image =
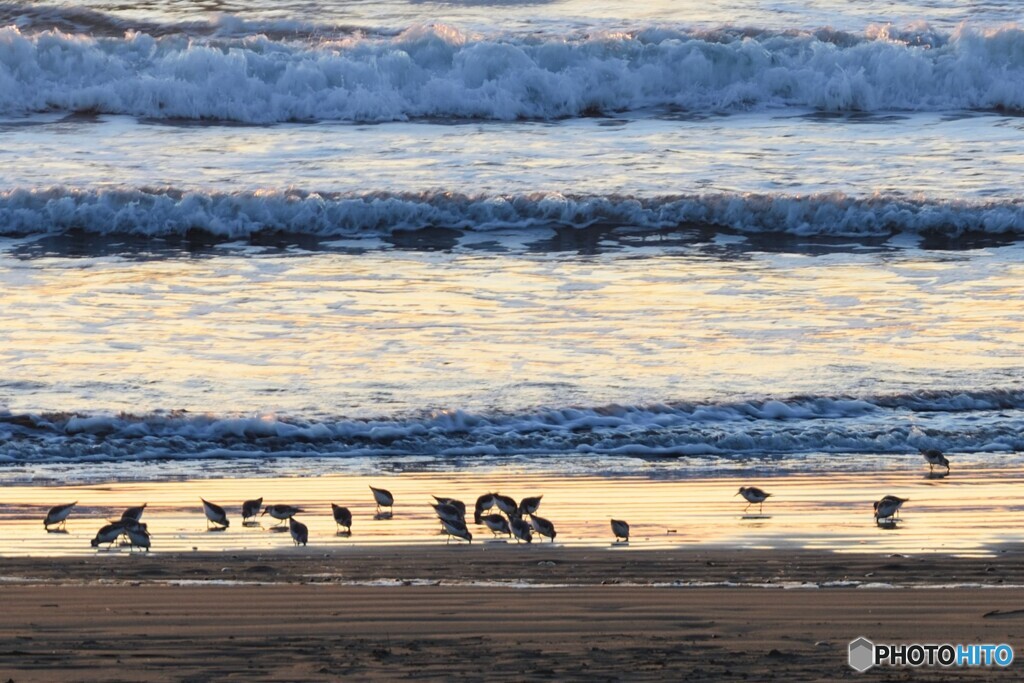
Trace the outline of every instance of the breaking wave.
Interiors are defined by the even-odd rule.
[[[341,236],[381,236],[397,231],[438,227],[474,231],[501,229],[578,228],[604,224],[656,231],[694,225],[750,233],[781,233],[803,236],[879,237],[899,232],[951,236],[973,233],[1011,236],[1024,234],[1024,200],[992,201],[932,201],[880,195],[861,198],[838,194],[786,195],[717,193],[641,198],[626,196],[578,196],[550,193],[507,195],[465,195],[447,192],[413,194],[373,193],[361,195],[314,193],[296,190],[219,193],[162,189],[126,189],[90,190],[58,187],[40,190],[24,189],[0,191],[0,236],[58,234],[76,230],[96,234],[128,234],[142,236],[182,236],[197,230],[222,239],[242,239],[265,231],[326,237]]]
[[[592,455],[613,457],[775,461],[824,454],[823,466],[834,465],[849,456],[917,456],[918,448],[936,448],[957,453],[1011,452],[1024,449],[1024,391],[988,391],[980,392],[938,392],[862,398],[821,396],[726,403],[551,408],[517,414],[475,414],[457,410],[402,418],[310,420],[293,417],[202,415],[177,412],[141,414],[0,414],[0,464],[81,463],[168,460],[216,460],[280,458],[378,458],[414,456],[460,462],[527,456],[549,457]]]
[[[248,24],[223,18],[206,30],[148,25],[123,30],[119,20],[64,14],[52,18],[44,12],[15,17],[11,11],[0,15],[13,23],[0,30],[0,113],[11,115],[48,111],[91,112],[149,117],[267,124],[288,121],[389,121],[431,117],[503,120],[564,118],[612,112],[669,108],[702,113],[787,107],[840,111],[1024,110],[1024,31],[1014,26],[983,30],[965,26],[950,34],[927,29],[874,28],[861,35],[828,30],[786,32],[728,28],[708,32],[655,27],[628,33],[599,32],[558,36],[501,34],[472,36],[448,25],[413,26],[393,35],[334,28],[322,32],[306,27]],[[76,33],[80,26],[97,33]]]

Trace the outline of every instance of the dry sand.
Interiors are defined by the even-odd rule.
[[[859,678],[846,664],[847,642],[862,634],[877,642],[1008,642],[1020,653],[1024,602],[1024,570],[1019,549],[1011,548],[991,558],[957,558],[944,555],[840,555],[824,551],[644,550],[473,546],[422,548],[356,548],[333,552],[176,554],[55,558],[0,558],[0,681],[214,681],[445,680],[813,680]],[[980,669],[916,670],[914,680],[1019,678],[1019,663],[1006,670]],[[892,669],[868,673],[873,680],[906,680],[911,671]],[[834,582],[862,587],[791,588]],[[891,584],[898,588],[870,588],[870,584]]]

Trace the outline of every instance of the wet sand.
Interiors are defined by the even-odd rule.
[[[699,550],[640,550],[621,553],[581,548],[472,547],[350,549],[294,555],[279,553],[197,553],[123,556],[0,559],[0,681],[299,681],[362,680],[816,680],[855,677],[846,662],[847,643],[861,634],[877,642],[1007,642],[1019,650],[1024,616],[1024,575],[1019,548],[1009,548],[990,559],[945,556],[840,555],[822,551]],[[915,680],[986,680],[1019,677],[1018,665],[1004,671],[985,669],[917,670]],[[892,669],[874,675],[901,681],[909,671]]]

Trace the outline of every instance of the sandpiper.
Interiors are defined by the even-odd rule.
[[[508,522],[506,518],[499,514],[490,514],[481,517],[481,521],[491,530],[493,535],[496,536],[501,533],[511,537],[511,530]]]
[[[464,512],[461,512],[456,506],[446,503],[439,504],[430,504],[435,511],[438,517],[443,523],[448,522],[465,526]]]
[[[44,520],[44,527],[48,530],[50,525],[57,525],[66,526],[66,521],[70,513],[77,503],[77,501],[69,504],[59,505],[50,508]]]
[[[518,503],[511,497],[495,493],[493,496],[494,504],[511,519],[514,516],[518,515]]]
[[[553,523],[546,519],[535,515],[531,515],[531,525],[538,535],[544,537],[548,537],[553,543],[556,533]]]
[[[940,449],[921,449],[921,453],[929,464],[930,469],[930,473],[934,473],[934,467],[937,465],[946,468],[946,473],[950,473],[950,465],[948,460]]]
[[[611,527],[617,543],[619,539],[623,539],[627,544],[629,540],[630,530],[629,524],[626,522],[621,520],[611,519]]]
[[[296,514],[304,510],[291,505],[283,504],[274,504],[276,505],[265,506],[260,516],[268,514],[275,519],[279,520],[279,524],[291,518]]]
[[[224,508],[201,498],[205,515],[207,520],[207,527],[209,530],[211,522],[221,528],[227,528],[230,524]]]
[[[466,506],[464,502],[458,499],[435,496],[432,497],[437,501],[438,504],[445,504],[453,506],[459,510],[462,517],[464,518],[466,513]]]
[[[882,520],[888,520],[892,521],[892,518],[897,515],[900,508],[908,499],[903,499],[895,496],[887,495],[880,500],[873,503],[875,519],[879,523],[883,523]]]
[[[141,519],[147,504],[144,503],[143,505],[129,508],[122,513],[121,519],[126,525],[132,522],[138,523]]]
[[[308,541],[308,527],[304,524],[294,519],[294,517],[289,517],[288,520],[290,533],[296,546],[301,545],[306,546]]]
[[[442,518],[441,521],[443,529],[448,536],[446,544],[450,543],[451,537],[457,537],[472,542],[472,535],[468,530],[465,523],[453,522]]]
[[[759,504],[759,513],[763,511],[763,502],[772,495],[756,487],[740,487],[736,495],[742,495],[744,499],[748,501],[748,505],[743,512],[746,512],[752,504]]]
[[[347,507],[342,507],[332,503],[332,512],[338,528],[345,527],[347,534],[351,535],[352,513]]]
[[[151,546],[151,538],[146,524],[138,522],[129,523],[124,526],[124,532],[127,536],[129,541],[129,550],[136,548],[144,549],[148,552]]]
[[[370,488],[374,496],[377,507],[376,508],[376,514],[381,515],[381,507],[385,507],[389,508],[389,514],[393,514],[393,510],[394,496],[387,490],[370,486]]]
[[[521,515],[527,515],[525,514],[533,515],[539,507],[543,496],[529,497],[525,498],[520,502],[519,511]]]
[[[495,504],[494,496],[491,492],[478,497],[475,505],[474,518],[476,524],[481,524],[482,514],[486,511],[492,508]]]
[[[511,520],[510,527],[512,535],[517,539],[517,543],[521,541],[528,543],[532,542],[531,525],[519,517],[515,517]]]
[[[259,512],[263,502],[263,498],[261,498],[245,501],[242,506],[242,515],[243,525],[250,521],[255,519]]]
[[[106,525],[101,528],[91,542],[91,547],[98,547],[100,543],[105,543],[111,546],[124,532],[124,523],[118,521]]]

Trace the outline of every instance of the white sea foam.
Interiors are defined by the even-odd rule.
[[[296,190],[245,192],[183,192],[172,188],[93,190],[57,187],[45,189],[15,189],[0,192],[0,235],[56,234],[72,230],[101,234],[132,234],[144,236],[181,236],[195,229],[223,239],[241,239],[266,230],[327,237],[386,235],[395,231],[439,227],[478,231],[563,227],[580,228],[601,224],[658,230],[690,225],[725,228],[748,233],[784,233],[792,235],[874,237],[903,232],[956,236],[971,232],[1010,235],[1024,234],[1024,200],[933,201],[879,195],[862,198],[837,193],[805,195],[731,194],[714,193],[646,198],[623,196],[576,196],[553,193],[506,195],[464,195],[448,192],[408,194],[372,193],[361,195],[320,194]]]
[[[656,28],[632,33],[598,33],[551,38],[512,35],[472,36],[448,25],[410,27],[397,36],[364,35],[286,40],[260,34],[241,37],[166,35],[129,31],[121,37],[19,29],[12,25],[0,30],[0,112],[10,114],[46,111],[103,112],[149,117],[268,123],[287,121],[388,121],[414,118],[553,119],[605,112],[667,107],[703,112],[798,106],[832,111],[1024,109],[1024,30],[1014,27],[982,30],[964,26],[955,32],[874,30],[860,36],[831,31],[789,32],[726,29],[708,33]]]
[[[962,454],[1024,451],[1024,397],[1020,392],[990,391],[970,395],[942,392],[857,399],[827,396],[714,404],[687,404],[548,409],[524,413],[469,413],[461,411],[374,419],[317,419],[178,414],[0,414],[0,447],[11,464],[130,461],[249,460],[270,457],[314,458],[405,458],[422,465],[424,459],[491,462],[500,457],[579,458],[583,456],[661,458],[680,458],[698,470],[704,460],[720,466],[756,458],[771,468],[876,468],[919,459],[918,448],[937,448]],[[949,413],[925,435],[906,419],[911,414]]]

